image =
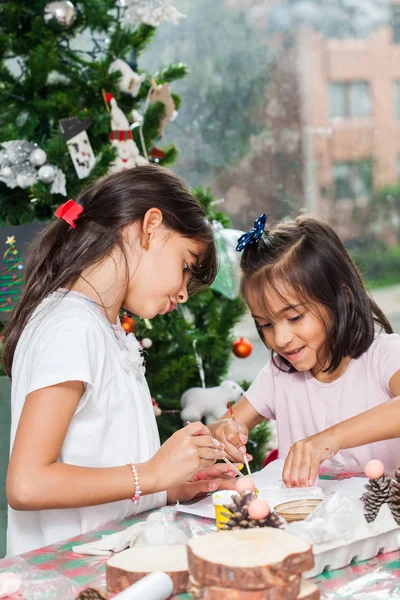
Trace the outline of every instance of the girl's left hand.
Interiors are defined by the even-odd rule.
[[[236,474],[226,463],[219,463],[200,469],[191,480],[183,484],[171,487],[167,491],[167,500],[168,504],[179,502],[187,502],[199,495],[204,495],[208,493],[216,491],[218,489],[235,489],[236,478]]]
[[[294,487],[309,486],[313,485],[317,478],[320,464],[324,461],[333,457],[340,449],[339,444],[335,436],[331,430],[326,430],[299,441],[292,445],[286,458],[282,474],[282,479],[287,487]]]

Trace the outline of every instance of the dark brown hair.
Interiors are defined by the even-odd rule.
[[[180,179],[167,169],[153,165],[146,165],[124,171],[99,180],[82,191],[76,200],[85,209],[76,221],[76,230],[61,219],[55,220],[36,236],[29,248],[25,271],[25,281],[20,301],[10,315],[5,329],[3,359],[5,371],[10,377],[14,354],[19,337],[37,307],[44,298],[59,288],[70,288],[87,267],[100,261],[110,253],[117,244],[123,252],[122,229],[129,224],[142,221],[149,208],[158,208],[162,212],[164,225],[178,234],[206,244],[206,250],[192,270],[189,292],[193,293],[197,288],[211,284],[217,273],[217,262],[213,231],[202,206],[192,195]]]
[[[338,236],[328,224],[318,219],[303,215],[291,220],[286,220],[278,223],[269,231],[265,231],[259,241],[246,247],[243,252],[241,263],[242,272],[241,291],[247,303],[250,295],[260,300],[266,315],[272,315],[265,292],[266,284],[270,286],[289,304],[282,294],[282,285],[295,293],[298,298],[310,304],[319,303],[327,308],[332,318],[332,325],[327,331],[325,349],[331,361],[324,371],[333,372],[345,356],[356,358],[362,355],[370,346],[375,336],[375,323],[387,333],[394,333],[384,314],[367,292],[360,273]],[[284,358],[280,357],[281,363],[274,361],[278,368],[283,362],[286,371],[294,372],[295,368]],[[266,344],[261,326],[255,323],[261,339]]]

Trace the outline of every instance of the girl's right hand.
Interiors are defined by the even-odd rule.
[[[226,456],[223,444],[212,437],[209,429],[199,421],[190,424],[174,433],[161,447],[148,464],[157,476],[157,487],[163,490],[185,482],[192,478],[200,468],[212,465],[218,460]]]
[[[235,462],[243,462],[243,455],[246,454],[246,449],[245,445],[248,440],[248,429],[244,424],[236,419],[228,418],[230,419],[223,419],[214,424],[213,429],[214,437],[224,445],[226,454],[229,459]],[[250,461],[253,458],[247,453],[247,457]]]

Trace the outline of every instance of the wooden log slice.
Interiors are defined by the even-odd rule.
[[[289,587],[285,590],[282,588],[269,588],[261,590],[237,590],[228,588],[214,587],[200,587],[198,583],[189,575],[189,590],[194,600],[320,600],[320,595],[319,590],[316,585],[306,580],[302,580],[300,576],[292,575],[290,579],[295,582],[292,591]],[[293,594],[294,589],[298,592]],[[300,591],[298,585],[301,584]]]
[[[279,585],[272,587],[254,590],[244,590],[220,587],[216,586],[202,587],[189,575],[189,591],[194,599],[199,600],[297,600],[301,584],[301,575],[291,575],[285,585]]]
[[[164,546],[142,547],[132,548],[117,554],[108,561],[106,567],[106,578],[108,591],[113,593],[120,592],[152,572],[162,571],[168,574],[172,578],[174,589],[173,593],[176,595],[187,592],[188,582],[188,569],[186,545],[162,545]]]
[[[311,546],[303,540],[277,528],[255,528],[257,529],[237,530],[207,534],[189,540],[187,547],[188,557],[189,573],[200,586],[231,588],[242,590],[254,590],[287,585],[290,575],[299,574],[312,568],[314,563]]]

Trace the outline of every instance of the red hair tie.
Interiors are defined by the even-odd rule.
[[[64,220],[74,229],[76,228],[76,220],[83,211],[83,207],[77,203],[72,199],[70,199],[65,203],[59,206],[55,212],[55,216]]]

